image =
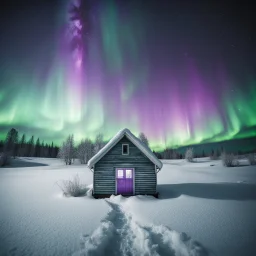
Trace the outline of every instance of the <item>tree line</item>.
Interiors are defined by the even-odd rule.
[[[155,152],[153,151],[157,156],[160,159],[182,159],[186,158],[186,153],[191,151],[188,151],[189,149],[191,150],[191,146],[188,146],[183,154],[179,152],[179,151],[175,149],[169,148],[164,149],[162,152]],[[210,153],[205,153],[205,151],[203,149],[201,153],[199,152],[195,153],[193,150],[193,157],[197,158],[206,157],[210,157],[211,160],[215,160],[219,158],[224,150],[222,146],[221,149],[212,149]]]
[[[107,142],[103,140],[104,137],[102,133],[97,134],[94,142],[89,138],[82,139],[75,147],[74,137],[73,135],[69,135],[60,147],[55,146],[53,142],[50,144],[44,143],[44,141],[37,137],[36,141],[34,136],[31,136],[28,140],[25,133],[20,137],[18,132],[14,127],[8,131],[5,140],[0,141],[0,160],[0,165],[6,165],[1,162],[7,162],[9,157],[39,157],[54,158],[58,157],[64,161],[66,165],[71,165],[74,161],[74,159],[78,159],[81,164],[87,164],[90,159],[96,154],[105,146]],[[152,151],[159,159],[180,159],[186,156],[171,148],[166,148],[163,152],[158,152]],[[142,131],[138,137],[141,142],[146,146],[150,148],[148,138]],[[218,153],[213,151],[212,156],[218,155]],[[205,156],[204,151],[201,156]]]
[[[103,136],[104,137],[102,133],[97,134],[94,142],[88,138],[82,139],[77,146],[75,146],[74,137],[73,135],[69,135],[60,147],[54,146],[54,143],[49,144],[45,143],[38,138],[35,140],[35,136],[31,136],[28,140],[25,133],[20,138],[18,130],[13,128],[8,131],[5,140],[0,141],[0,166],[8,165],[11,156],[12,158],[21,157],[39,157],[54,158],[58,157],[62,159],[67,165],[71,165],[74,161],[74,159],[79,159],[81,164],[87,164],[89,160],[103,148],[107,143],[103,140]],[[148,139],[144,133],[140,133],[139,138],[148,148],[149,146]]]
[[[45,143],[38,138],[35,140],[34,136],[31,136],[28,140],[25,133],[20,138],[18,131],[14,128],[13,128],[8,131],[5,140],[0,141],[0,154],[15,158],[18,156],[19,157],[40,157],[53,158],[57,157],[58,152],[59,148],[53,144],[53,142],[50,144]]]

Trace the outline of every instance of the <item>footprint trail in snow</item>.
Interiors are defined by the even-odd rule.
[[[72,255],[76,256],[80,255],[91,256],[105,255],[120,256],[155,256],[159,255],[182,256],[204,256],[208,255],[207,251],[197,242],[193,240],[184,233],[179,233],[164,226],[158,225],[142,226],[133,219],[131,214],[124,211],[121,205],[111,202],[111,198],[106,200],[111,209],[107,216],[102,220],[100,226],[90,235],[84,235],[81,240],[81,250]]]

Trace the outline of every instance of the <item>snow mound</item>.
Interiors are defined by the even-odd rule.
[[[87,186],[87,190],[88,189],[86,193],[87,197],[92,198],[93,198],[92,194],[93,188],[93,184],[91,184]]]
[[[208,255],[207,251],[197,242],[193,240],[184,233],[179,233],[162,225],[156,226],[158,225],[143,226],[133,219],[131,215],[122,208],[119,204],[111,202],[113,200],[106,200],[111,209],[106,217],[101,222],[100,226],[90,235],[85,235],[82,237],[80,242],[81,250],[73,254],[74,256],[83,255],[89,256],[108,255],[125,255],[156,256],[160,255],[187,256],[201,256]]]

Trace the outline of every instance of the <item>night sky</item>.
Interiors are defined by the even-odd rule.
[[[35,136],[50,142],[60,143],[69,134],[73,133],[77,141],[84,137],[94,138],[97,133],[102,132],[106,141],[122,128],[129,128],[136,136],[141,131],[146,134],[153,149],[163,149],[166,145],[172,147],[250,137],[256,136],[256,40],[255,12],[252,1],[203,1],[139,0],[113,1],[109,0],[73,1],[42,0],[32,1],[11,1],[0,7],[0,139],[4,139],[8,130],[13,127],[20,132]],[[79,8],[79,15],[70,12],[72,4]]]

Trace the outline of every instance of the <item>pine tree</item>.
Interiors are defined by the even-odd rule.
[[[51,147],[49,143],[47,150],[47,158],[50,158],[51,156],[51,152],[50,154],[51,150]]]
[[[19,143],[19,156],[25,156],[26,150],[26,138],[25,134],[23,134]]]
[[[40,157],[44,157],[44,150],[45,144],[44,146],[44,141],[42,141],[41,146],[41,148]]]
[[[41,147],[39,137],[36,142],[35,149],[35,157],[40,157],[40,151]]]
[[[18,142],[18,131],[16,129],[12,128],[7,134],[5,142],[4,151],[8,154],[9,154],[15,158],[16,154],[17,156]]]
[[[58,155],[59,151],[59,147],[55,146],[54,149],[54,156],[52,157],[56,158]]]
[[[46,157],[47,159],[48,155],[48,143],[46,143],[44,147],[44,157]]]
[[[54,153],[54,148],[53,141],[52,143],[49,150],[49,157],[53,158],[54,156],[53,157]]]
[[[32,136],[28,142],[27,145],[27,155],[28,157],[32,157],[34,154],[34,136]]]
[[[0,142],[0,151],[1,153],[4,149],[4,141],[2,139]]]

